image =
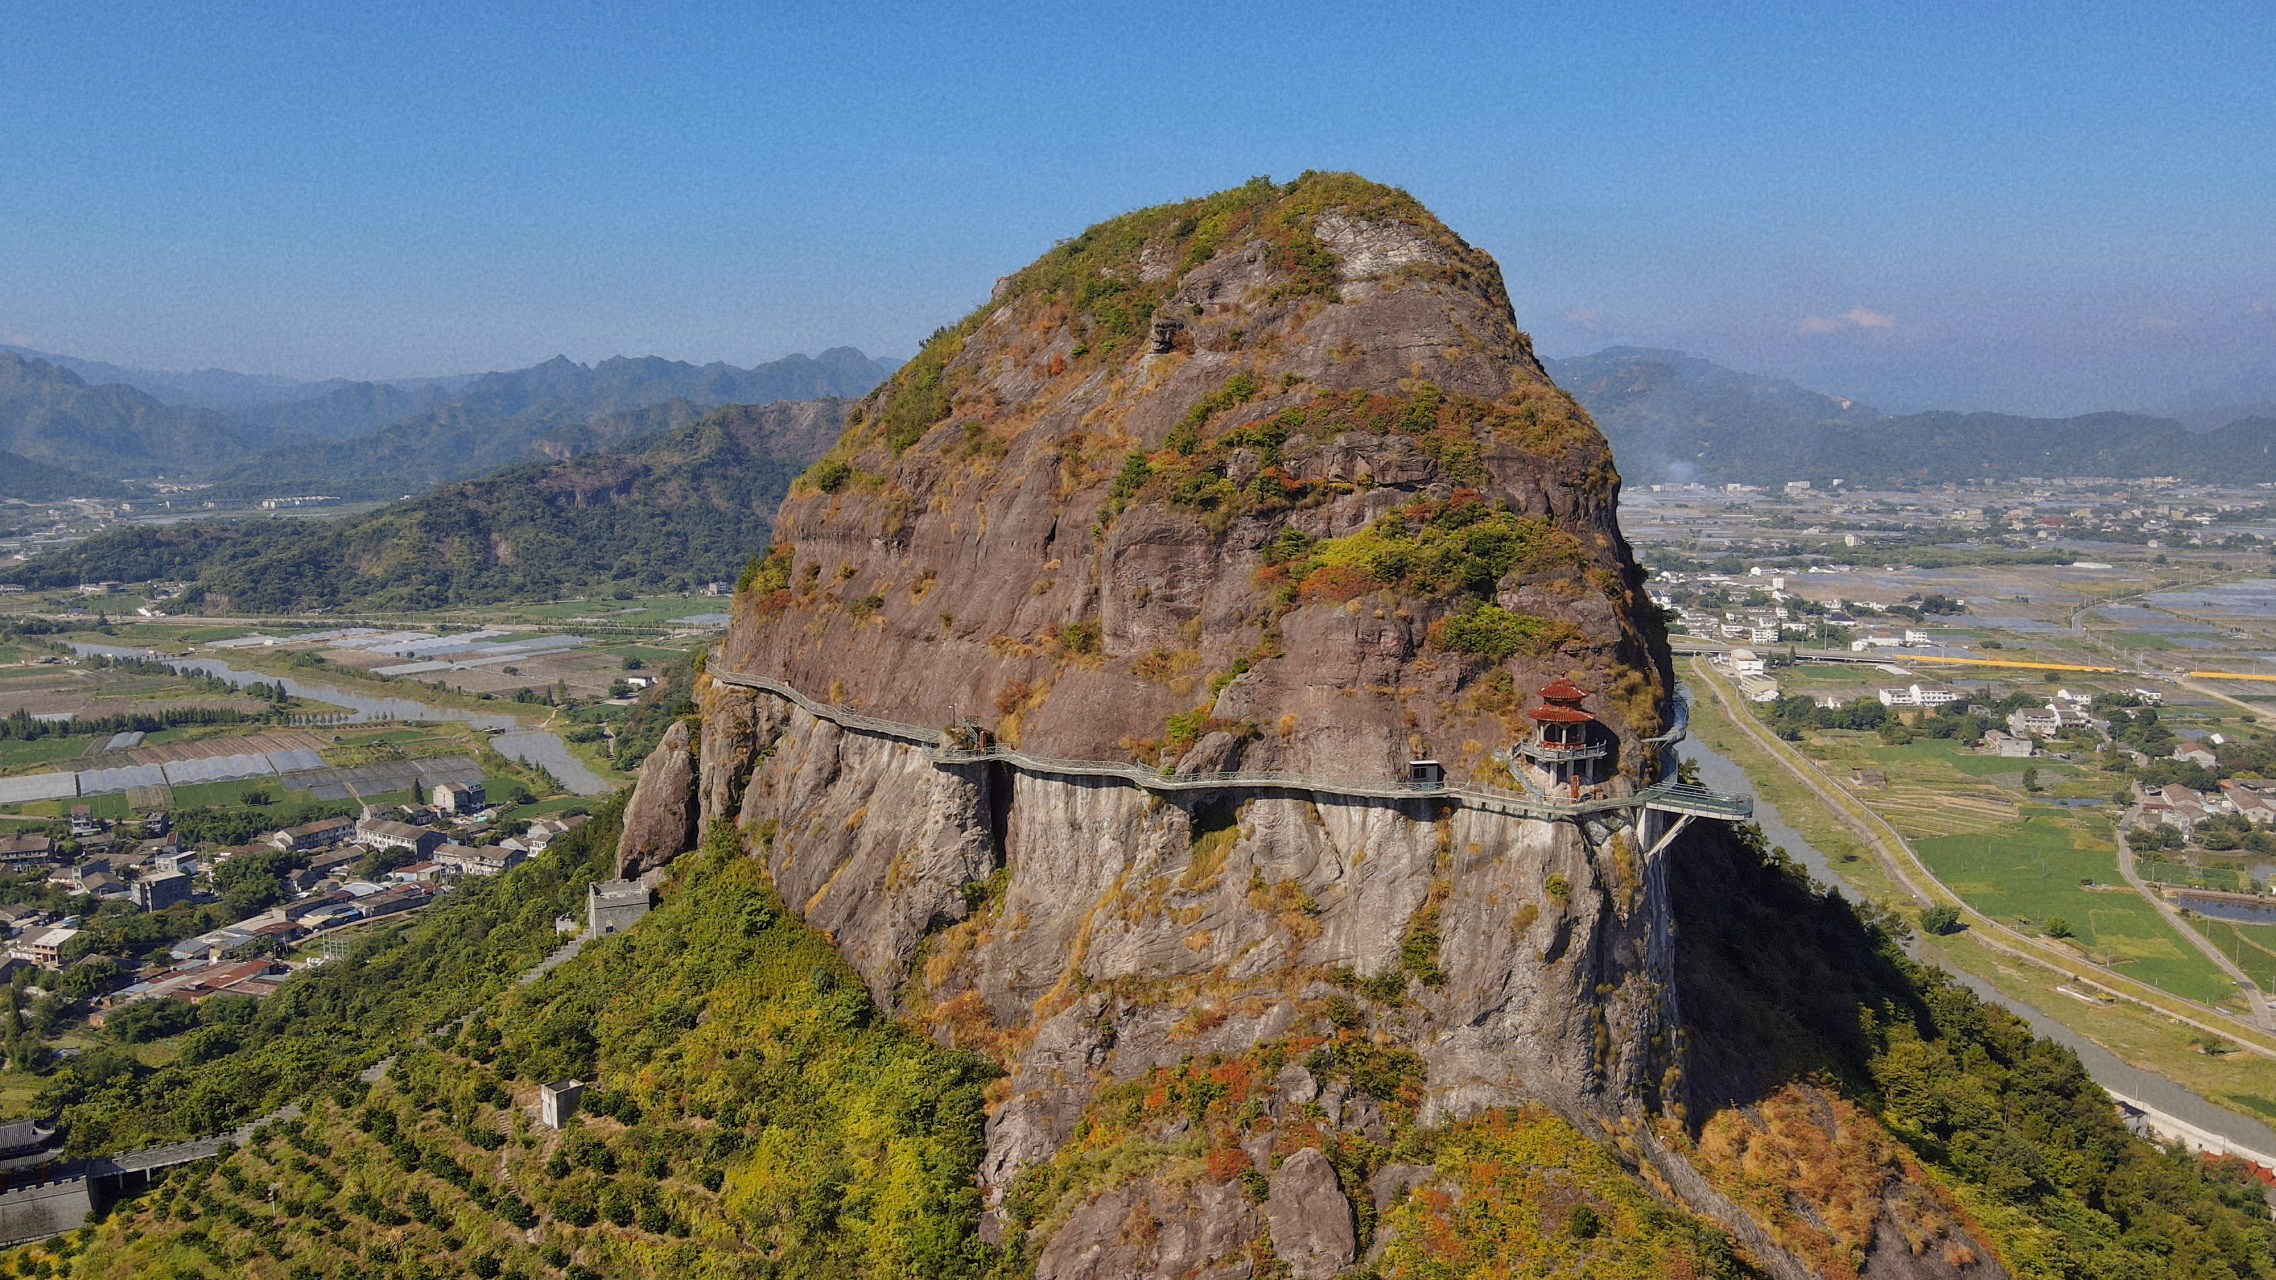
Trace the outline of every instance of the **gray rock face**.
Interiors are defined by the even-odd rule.
[[[640,767],[633,797],[626,808],[617,859],[617,877],[631,877],[669,862],[676,855],[693,847],[696,837],[695,773],[690,749],[693,739],[686,722],[674,723]]]
[[[994,1055],[1009,1075],[990,1117],[980,1178],[993,1204],[1023,1167],[1052,1158],[1101,1085],[1216,1052],[1231,1056],[1288,1034],[1323,1034],[1330,1001],[1355,998],[1317,976],[1341,968],[1365,976],[1395,969],[1416,912],[1435,900],[1443,985],[1410,982],[1400,1007],[1369,1006],[1371,1025],[1415,1049],[1427,1067],[1421,1118],[1430,1123],[1531,1099],[1602,1115],[1630,1110],[1669,1066],[1651,1042],[1664,1031],[1666,904],[1615,848],[1568,824],[1522,822],[1414,801],[1344,801],[1295,793],[1180,793],[1166,799],[1116,781],[1030,774],[1000,766],[934,765],[912,744],[850,732],[794,708],[772,713],[750,701],[773,696],[712,684],[700,696],[733,731],[706,735],[704,778],[743,779],[742,792],[705,782],[703,817],[738,819],[790,905],[829,933],[881,1003],[931,1026],[939,1039]],[[1276,1125],[1316,1114],[1329,1127],[1380,1142],[1389,1135],[1383,1103],[1287,1061],[1265,1107]],[[1250,1157],[1267,1168],[1276,1146],[1268,1130]],[[1195,843],[1202,810],[1217,835]]]
[[[1238,1185],[1203,1182],[1181,1190],[1161,1190],[1145,1179],[1107,1191],[1075,1212],[1038,1257],[1036,1280],[1244,1280],[1254,1272],[1246,1251],[1259,1232],[1259,1216]]]
[[[1390,1163],[1379,1168],[1368,1181],[1368,1188],[1378,1213],[1386,1212],[1396,1203],[1402,1193],[1419,1184],[1426,1182],[1435,1175],[1435,1168],[1431,1166],[1402,1163]]]
[[[1332,1165],[1316,1148],[1306,1148],[1289,1157],[1270,1177],[1271,1194],[1262,1208],[1270,1227],[1274,1252],[1297,1280],[1324,1280],[1352,1263],[1356,1254],[1356,1238],[1352,1207],[1338,1186]]]

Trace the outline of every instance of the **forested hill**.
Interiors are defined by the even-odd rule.
[[[67,497],[116,497],[128,492],[118,482],[99,478],[68,468],[34,461],[12,451],[0,450],[0,498],[17,498],[33,501],[50,501]]]
[[[848,401],[830,400],[728,406],[606,452],[588,453],[560,462],[520,464],[358,517],[329,521],[282,519],[121,528],[13,567],[1,579],[41,588],[92,580],[193,582],[180,604],[190,609],[284,613],[319,608],[433,608],[589,592],[619,585],[662,591],[734,576],[751,554],[766,544],[774,510],[789,482],[838,437]]]
[[[1777,484],[1790,480],[1946,482],[1980,477],[2169,475],[2200,480],[2276,481],[2276,422],[2247,418],[2203,433],[2167,417],[2111,412],[2056,419],[1989,413],[1926,412],[1899,416],[1786,381],[1736,371],[1676,351],[1618,347],[1580,358],[1545,361],[1554,379],[1583,403],[1611,443],[1621,472],[1629,483],[1683,482]]]

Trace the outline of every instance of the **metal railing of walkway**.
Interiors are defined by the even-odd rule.
[[[947,766],[999,762],[1042,775],[1113,778],[1159,792],[1222,790],[1293,790],[1328,796],[1397,800],[1449,800],[1469,808],[1516,818],[1553,821],[1585,819],[1596,815],[1647,808],[1721,820],[1742,821],[1752,816],[1752,797],[1717,792],[1670,778],[1627,795],[1566,802],[1524,792],[1473,783],[1458,784],[1325,777],[1284,771],[1171,772],[1128,761],[1054,758],[1030,755],[994,744],[981,748],[942,745],[943,731],[869,716],[811,699],[786,682],[764,676],[713,669],[707,673],[719,683],[764,691],[784,698],[811,714],[846,728],[908,742],[924,749],[928,761]],[[1684,730],[1680,718],[1675,730],[1651,742],[1662,745],[1679,737]]]

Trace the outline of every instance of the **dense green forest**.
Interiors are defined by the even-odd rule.
[[[39,588],[92,580],[178,580],[193,584],[171,607],[281,613],[354,607],[428,609],[625,588],[674,591],[710,580],[732,580],[755,548],[766,546],[775,507],[793,477],[833,442],[843,420],[842,400],[727,407],[615,451],[582,455],[562,462],[523,464],[361,516],[330,521],[260,520],[120,528],[11,568],[0,579]]]

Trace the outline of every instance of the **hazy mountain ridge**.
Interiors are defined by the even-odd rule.
[[[528,369],[406,382],[341,382],[303,399],[223,410],[169,404],[128,382],[93,383],[86,374],[38,357],[0,349],[0,448],[37,463],[119,479],[169,475],[222,480],[225,495],[256,496],[286,492],[326,492],[352,496],[412,492],[538,455],[558,458],[607,446],[637,433],[676,426],[717,405],[813,400],[866,393],[895,366],[842,346],[811,357],[795,355],[747,369],[721,363],[700,366],[656,357],[612,358],[587,367],[560,357]],[[597,420],[675,402],[667,413],[614,424]],[[99,372],[138,372],[75,360]]]
[[[349,439],[293,443],[242,463],[224,474],[233,492],[270,493],[319,487],[339,493],[409,492],[488,471],[528,456],[537,442],[617,414],[679,401],[676,421],[648,425],[675,425],[714,405],[816,400],[864,394],[884,378],[887,368],[854,349],[840,347],[812,359],[799,354],[747,370],[720,363],[701,366],[655,357],[616,357],[587,367],[560,356],[529,369],[481,375],[446,403]],[[627,434],[601,430],[600,446]]]
[[[2276,472],[2276,416],[2246,416],[2252,405],[2240,406],[2232,419],[2202,409],[2193,421],[2140,413],[2105,412],[2057,418],[1937,410],[1893,417],[1867,405],[1769,377],[1743,373],[1676,351],[1616,346],[1588,356],[1544,362],[1554,377],[1581,401],[1611,442],[1623,476],[1629,483],[1783,483],[1790,480],[1939,482],[2032,475],[2172,475],[2190,479],[2270,480]]]
[[[238,423],[214,411],[171,407],[132,387],[121,384],[91,386],[76,373],[41,360],[0,351],[0,448],[39,462],[113,477],[177,475],[211,466],[217,457],[244,457],[281,442],[275,429]]]
[[[249,374],[215,368],[193,371],[155,370],[115,364],[0,343],[0,350],[48,363],[73,372],[92,385],[121,384],[131,386],[164,403],[180,407],[196,407],[229,410],[309,398],[350,383],[346,378],[309,382],[278,375]]]
[[[1830,425],[1866,425],[1888,416],[1867,405],[1804,388],[1792,382],[1734,370],[1673,350],[1615,347],[1588,356],[1543,362],[1558,383],[1579,398],[1613,445],[1622,473],[1632,481],[1737,480],[1785,462],[1797,439],[1806,439]]]
[[[847,402],[834,399],[728,407],[625,441],[625,448],[548,463],[523,463],[358,517],[329,521],[200,522],[119,528],[15,567],[0,578],[40,588],[98,579],[189,581],[188,605],[275,613],[350,606],[431,608],[631,586],[671,590],[735,575],[754,548],[765,546],[775,506],[794,477],[838,437]],[[685,399],[617,416],[622,431],[685,412]]]
[[[116,497],[128,492],[119,483],[65,467],[34,461],[18,453],[0,450],[0,498],[18,498],[30,501],[49,501],[69,497]]]

